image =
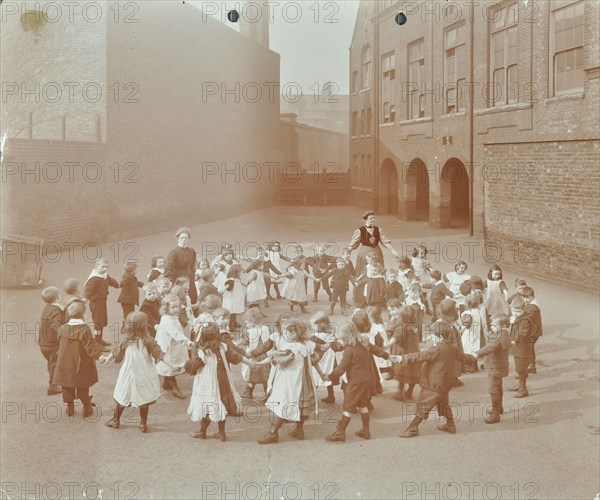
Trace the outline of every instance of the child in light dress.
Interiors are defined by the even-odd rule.
[[[225,422],[227,415],[237,414],[240,403],[240,397],[235,388],[228,363],[237,364],[241,362],[250,366],[254,366],[254,362],[242,356],[235,349],[228,349],[227,345],[221,342],[219,327],[213,322],[202,326],[200,333],[200,342],[193,345],[192,354],[198,365],[193,384],[193,389],[188,412],[193,422],[200,422],[200,427],[198,431],[192,434],[193,438],[206,439],[206,433],[211,422],[218,422],[218,432],[212,437],[221,441],[226,441]]]
[[[242,338],[239,346],[251,351],[258,348],[269,341],[270,333],[269,328],[263,324],[263,316],[257,308],[251,308],[243,314],[243,319],[245,326],[242,332]],[[252,369],[245,365],[241,367],[241,374],[247,385],[242,397],[245,398],[252,398],[254,389],[257,384],[262,385],[266,396],[270,369],[269,365],[265,365]],[[256,357],[255,361],[262,361],[266,356]]]
[[[185,363],[188,359],[188,349],[192,343],[185,334],[179,318],[181,307],[181,302],[177,296],[173,295],[166,295],[162,301],[162,310],[163,314],[161,320],[156,329],[156,341],[164,353],[164,359],[157,364],[156,369],[159,375],[164,376],[163,387],[166,390],[171,390],[174,396],[181,399],[185,399],[177,383],[176,377],[182,373]]]
[[[341,351],[339,354],[339,359],[335,350],[336,338],[335,339],[334,329],[329,317],[325,312],[319,311],[312,316],[310,321],[312,333],[310,339],[322,354],[321,358],[318,363],[323,373],[329,373],[334,369],[341,356]],[[334,387],[332,381],[323,381],[319,376],[317,370],[313,367],[313,378],[317,387],[327,387],[327,397],[321,399],[322,402],[331,404],[335,403]]]
[[[125,408],[131,406],[139,408],[140,416],[140,427],[143,433],[148,432],[147,423],[149,405],[154,403],[160,396],[160,383],[155,364],[160,361],[164,362],[164,353],[148,331],[147,318],[143,312],[133,312],[126,317],[123,332],[125,337],[115,349],[108,355],[101,357],[101,361],[104,366],[109,360],[114,359],[115,363],[122,363],[113,394],[116,405],[113,418],[105,422],[107,426],[116,429],[120,427],[120,418]]]

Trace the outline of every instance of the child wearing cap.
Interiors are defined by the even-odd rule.
[[[491,327],[486,336],[486,345],[481,349],[475,352],[474,355],[477,359],[485,358],[484,366],[488,377],[488,385],[492,405],[490,413],[485,419],[485,423],[491,424],[498,423],[503,412],[503,396],[502,379],[508,375],[509,371],[509,352],[511,343],[510,336],[510,319],[507,315],[501,314],[497,314],[491,317]]]
[[[60,303],[60,296],[57,287],[47,287],[42,291],[41,296],[45,304],[41,315],[38,342],[41,352],[47,362],[47,369],[49,377],[48,384],[47,395],[54,395],[62,393],[61,388],[57,385],[53,384],[54,373],[56,365],[59,345],[57,334],[59,327],[65,323],[64,313],[63,308]]]
[[[534,319],[534,311],[531,307],[527,308],[525,301],[520,295],[513,299],[510,306],[512,314],[510,318],[511,327],[510,331],[512,348],[511,346],[511,352],[514,358],[515,367],[518,377],[519,383],[509,388],[510,391],[516,391],[515,398],[523,398],[529,396],[526,382],[528,377],[528,368],[532,358],[532,352],[534,343],[537,337]]]

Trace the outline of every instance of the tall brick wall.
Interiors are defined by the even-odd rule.
[[[180,2],[141,2],[137,24],[110,24],[108,32],[108,80],[118,82],[133,82],[138,89],[133,103],[108,101],[110,160],[118,164],[133,163],[139,167],[136,184],[117,183],[110,188],[115,202],[110,208],[112,229],[115,234],[137,227],[144,228],[205,221],[271,205],[276,201],[276,186],[269,174],[273,168],[264,164],[278,162],[281,155],[277,141],[279,122],[279,88],[271,86],[279,81],[279,56],[236,32],[227,28],[195,8]]]
[[[490,169],[485,183],[486,243],[499,249],[500,264],[515,269],[522,270],[528,274],[595,290],[599,290],[600,263],[600,140],[531,143],[491,144],[486,146],[485,160],[503,169],[508,175],[497,176],[497,168]],[[516,169],[515,165],[523,165],[523,157],[528,159],[526,168]]]
[[[7,16],[2,28],[2,82],[18,82],[18,93],[3,93],[2,132],[7,136],[2,187],[3,232],[55,241],[73,237],[81,242],[145,234],[178,226],[222,218],[271,205],[276,202],[275,164],[289,155],[278,142],[279,122],[279,55],[208,17],[199,10],[182,2],[153,1],[124,4],[98,4],[103,8],[99,22],[91,23],[92,10],[84,14],[74,2],[55,2],[62,16],[54,22],[41,21],[35,28],[21,23],[21,14],[36,7],[36,2],[10,2],[20,10]],[[51,103],[42,89],[39,98],[21,93],[21,81],[28,89],[54,82],[63,86],[62,99]],[[99,165],[101,181],[85,179],[79,166],[71,179],[68,163]],[[81,97],[81,87],[91,81],[102,88],[103,99],[93,103]],[[214,83],[220,91],[203,99],[203,83]],[[78,83],[72,103],[65,82]],[[29,138],[29,111],[33,118],[33,139]],[[53,9],[38,1],[47,14],[53,16]],[[264,92],[259,100],[253,91],[257,86]],[[53,181],[57,174],[53,162],[59,166],[60,181]],[[234,90],[234,95],[221,95],[220,90]],[[24,19],[35,20],[35,14],[26,14]],[[66,137],[62,132],[66,116]]]

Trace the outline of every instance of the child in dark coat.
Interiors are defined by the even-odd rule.
[[[91,402],[92,396],[89,395],[89,388],[99,380],[95,361],[102,355],[102,350],[99,344],[95,341],[89,326],[84,323],[85,303],[74,301],[67,307],[67,314],[70,319],[68,323],[63,325],[58,329],[57,336],[59,341],[58,356],[52,384],[62,386],[63,401],[67,404],[67,415],[71,417],[74,413],[74,399],[80,399],[83,405],[83,418],[91,416],[94,406]]]
[[[156,284],[153,282],[144,285],[143,290],[145,294],[145,298],[140,307],[140,312],[144,313],[147,317],[147,322],[148,332],[154,339],[156,335],[156,327],[160,322],[161,315],[160,314],[160,301]]]
[[[441,301],[447,298],[453,298],[454,294],[449,290],[443,281],[441,272],[437,270],[430,271],[430,275],[433,281],[433,285],[431,289],[430,296],[430,300],[432,308],[432,321],[434,324],[438,317],[437,310]]]
[[[456,430],[452,410],[449,404],[449,392],[456,379],[455,363],[458,361],[468,363],[473,363],[477,361],[473,356],[463,354],[457,345],[460,337],[455,325],[457,314],[454,301],[448,299],[441,302],[439,308],[441,319],[434,324],[434,334],[440,339],[440,343],[425,351],[405,355],[401,357],[402,364],[407,365],[417,362],[422,362],[421,371],[421,390],[418,402],[416,415],[400,437],[407,438],[418,436],[418,426],[422,421],[427,419],[430,411],[436,406],[438,415],[446,417],[446,423],[437,427],[441,431],[455,434]]]
[[[411,353],[417,353],[420,351],[419,342],[419,330],[415,322],[415,310],[410,306],[402,306],[399,317],[393,317],[388,326],[392,333],[392,337],[387,345],[391,353],[397,355],[403,355]],[[420,367],[418,363],[413,363],[409,365],[396,364],[394,368],[395,377],[398,381],[398,392],[393,398],[400,401],[412,399],[414,387],[419,381],[419,369]],[[409,385],[408,386],[405,394],[404,390],[405,384]]]
[[[475,353],[476,359],[485,358],[485,370],[488,375],[489,389],[492,404],[491,413],[484,419],[485,423],[491,424],[498,423],[503,412],[503,398],[502,379],[508,375],[509,371],[509,351],[511,343],[510,336],[510,321],[509,317],[503,314],[497,314],[491,317],[491,327],[486,336],[486,345],[481,349]]]
[[[532,313],[532,318],[534,331],[532,333],[532,339],[533,343],[531,351],[531,358],[527,373],[533,374],[537,373],[536,362],[535,344],[543,334],[541,312],[535,297],[535,293],[533,288],[526,286],[522,288],[521,294],[526,304],[526,309]]]
[[[65,323],[63,309],[60,303],[60,296],[57,288],[53,287],[48,287],[42,291],[41,296],[45,304],[41,317],[38,342],[42,354],[47,362],[47,368],[49,376],[47,395],[56,395],[62,392],[61,388],[53,383],[54,374],[56,365],[59,345],[57,334],[59,327]]]
[[[512,300],[510,306],[512,315],[510,319],[511,323],[511,342],[512,346],[511,351],[514,357],[515,367],[519,381],[517,385],[509,388],[510,391],[516,391],[515,398],[523,398],[529,395],[526,383],[528,376],[528,368],[532,358],[532,353],[535,340],[537,340],[537,335],[534,318],[535,310],[529,305],[527,305],[522,297],[518,296]]]
[[[329,314],[333,314],[335,306],[339,298],[342,314],[347,315],[346,308],[346,296],[349,289],[349,284],[350,282],[354,283],[351,271],[347,268],[345,260],[341,257],[336,260],[336,267],[325,274],[322,279],[325,281],[331,277],[331,288],[332,290]]]
[[[404,291],[402,285],[397,281],[398,276],[398,272],[394,269],[388,269],[386,272],[386,305],[393,299],[399,299],[401,302],[404,301]]]
[[[107,299],[109,294],[109,287],[118,288],[120,287],[119,283],[113,278],[107,274],[109,264],[107,258],[101,258],[96,261],[95,266],[84,285],[84,296],[88,300],[94,326],[94,337],[99,344],[104,347],[103,351],[109,351],[106,347],[112,344],[102,339],[102,335],[103,329],[108,325]]]
[[[351,419],[352,413],[359,412],[361,416],[362,425],[360,430],[355,433],[359,438],[370,439],[369,423],[370,419],[368,406],[371,396],[374,374],[371,368],[372,359],[367,338],[361,335],[353,323],[345,323],[336,334],[336,338],[344,347],[341,362],[330,374],[325,376],[323,380],[330,380],[335,381],[345,373],[348,381],[344,386],[343,414],[335,431],[326,437],[327,442],[342,442],[346,440],[346,429]],[[392,361],[399,358],[391,356]]]
[[[118,303],[120,303],[123,311],[123,318],[125,319],[129,314],[135,310],[135,306],[139,306],[139,293],[138,288],[143,287],[143,283],[137,280],[137,278],[135,274],[137,269],[137,264],[132,262],[127,262],[124,266],[124,274],[120,283],[120,294],[118,298]]]

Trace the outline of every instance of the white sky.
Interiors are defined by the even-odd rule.
[[[350,44],[360,0],[300,0],[296,1],[282,0],[271,0],[270,49],[281,54],[281,89],[287,82],[297,82],[305,95],[313,95],[314,85],[317,81],[320,89],[326,81],[333,81],[339,85],[339,94],[349,94],[349,70],[348,65]],[[239,23],[233,24],[227,20],[227,13],[233,9],[250,18],[254,11],[249,7],[244,8],[245,0],[190,0],[186,2],[201,8],[203,3],[205,11],[228,26],[239,31]],[[264,0],[249,0],[262,4]]]

